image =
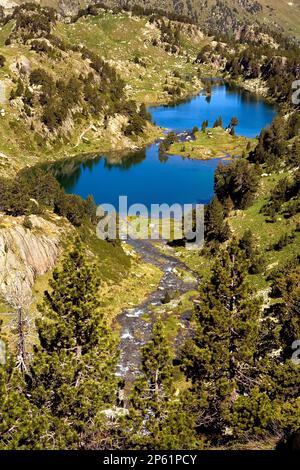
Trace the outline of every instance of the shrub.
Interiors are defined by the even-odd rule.
[[[273,248],[275,251],[279,251],[282,250],[282,249],[293,241],[295,237],[295,235],[293,234],[284,233],[274,245]]]
[[[90,214],[90,197],[88,201],[84,201],[80,196],[76,195],[65,194],[62,189],[60,193],[56,200],[54,209],[57,214],[66,217],[73,225],[77,227],[81,225],[83,221],[87,219]]]
[[[51,48],[48,43],[44,40],[33,40],[31,43],[31,49],[37,52],[50,52],[48,51],[52,49]]]
[[[52,174],[47,174],[43,169],[34,169],[29,172],[26,170],[21,171],[14,180],[6,178],[0,177],[0,209],[9,215],[16,216],[42,213],[45,207],[53,209],[55,213],[67,218],[74,226],[78,227],[85,221],[96,222],[96,204],[91,196],[84,200],[80,197],[66,194]],[[25,217],[23,225],[27,228],[31,228],[27,218]]]
[[[26,215],[23,221],[23,227],[30,230],[33,228],[33,225],[29,217],[27,216]]]
[[[50,35],[52,26],[56,20],[56,13],[54,9],[50,8],[42,7],[33,3],[26,3],[28,4],[21,5],[15,8],[12,17],[15,21],[15,27],[9,38],[10,42],[15,37],[21,38],[25,44],[29,40],[35,38],[46,37]]]
[[[17,86],[16,90],[12,90],[10,96],[10,100],[13,100],[17,98],[22,96],[24,92],[25,88],[23,83],[21,79],[18,79]]]
[[[224,203],[228,197],[230,197],[235,209],[246,209],[253,201],[258,185],[258,174],[256,168],[246,160],[242,159],[238,159],[227,165],[222,163],[218,165],[215,175],[215,191],[220,201]]]

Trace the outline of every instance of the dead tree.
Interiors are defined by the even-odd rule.
[[[30,290],[26,287],[24,276],[16,275],[12,282],[6,285],[5,292],[5,299],[7,303],[13,310],[14,319],[13,320],[14,327],[16,331],[16,349],[17,357],[16,364],[18,369],[23,373],[27,371],[28,359],[28,354],[26,348],[26,337],[29,331],[29,327],[30,323],[29,318],[29,309],[32,299]]]

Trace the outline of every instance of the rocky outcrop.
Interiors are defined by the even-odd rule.
[[[0,295],[5,301],[9,301],[13,292],[19,292],[23,297],[31,297],[31,289],[38,275],[42,275],[53,268],[60,251],[60,243],[62,234],[67,229],[55,223],[55,219],[48,221],[41,217],[33,215],[26,218],[22,217],[11,217],[0,213]]]
[[[255,78],[257,79],[248,79],[239,83],[240,86],[244,88],[244,89],[253,93],[259,94],[263,96],[267,96],[268,94],[268,87],[266,83],[261,79],[259,78]]]
[[[18,4],[10,0],[0,0],[0,6],[3,7],[6,12],[9,12]]]

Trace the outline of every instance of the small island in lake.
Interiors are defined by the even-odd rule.
[[[242,136],[231,135],[231,133],[221,127],[215,127],[210,129],[206,129],[202,131],[196,131],[190,140],[178,141],[173,142],[166,152],[170,155],[179,155],[193,159],[203,160],[211,158],[215,158],[227,156],[242,156],[244,153],[254,149],[257,143],[257,139],[249,138]]]

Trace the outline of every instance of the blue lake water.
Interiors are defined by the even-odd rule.
[[[155,123],[161,127],[168,128],[177,132],[191,130],[196,124],[199,128],[203,120],[207,119],[210,127],[212,127],[215,120],[221,115],[224,128],[228,125],[233,116],[238,118],[239,123],[236,129],[236,134],[248,137],[257,137],[262,129],[271,122],[276,113],[275,107],[265,102],[258,96],[250,93],[239,88],[226,85],[214,86],[211,97],[207,97],[202,94],[196,96],[178,105],[159,106],[149,108]]]
[[[139,203],[145,204],[148,208],[155,203],[181,204],[194,203],[206,203],[210,201],[213,195],[213,188],[214,172],[221,159],[213,159],[206,161],[200,161],[185,159],[179,156],[172,156],[165,158],[159,158],[158,149],[158,144],[152,144],[144,150],[128,154],[116,163],[111,157],[105,156],[71,165],[62,165],[62,169],[59,179],[67,192],[80,195],[85,198],[89,195],[93,195],[97,204],[109,203],[118,209],[119,196],[124,195],[128,196],[128,205]],[[268,104],[254,95],[226,85],[213,86],[212,95],[210,99],[201,94],[176,105],[153,107],[149,108],[155,123],[160,126],[177,132],[190,130],[196,125],[200,127],[203,120],[208,119],[210,128],[217,117],[222,116],[224,127],[228,124],[232,116],[238,117],[239,123],[235,131],[239,135],[253,137],[257,136],[262,128],[270,124],[276,113],[275,107]]]

